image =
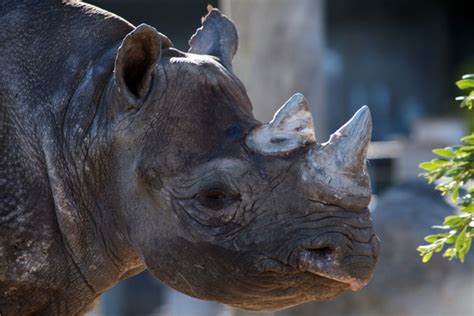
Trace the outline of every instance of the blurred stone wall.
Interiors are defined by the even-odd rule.
[[[275,111],[292,95],[297,92],[303,93],[309,101],[315,120],[317,136],[324,140],[328,134],[326,122],[327,111],[324,98],[324,78],[321,63],[325,46],[324,39],[324,0],[300,0],[296,1],[278,0],[260,0],[256,1],[248,0],[221,0],[220,5],[224,12],[233,19],[237,27],[240,39],[239,48],[234,63],[234,70],[246,87],[254,106],[254,113],[257,119],[267,122],[271,119]]]
[[[146,23],[153,26],[162,33],[168,36],[176,47],[184,51],[188,50],[188,40],[197,28],[201,26],[201,17],[207,13],[207,4],[217,6],[218,0],[180,0],[176,1],[164,0],[84,0],[87,2],[119,15],[135,25]]]

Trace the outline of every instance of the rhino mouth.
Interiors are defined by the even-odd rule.
[[[287,274],[302,274],[310,278],[316,277],[319,280],[324,279],[334,286],[343,289],[350,289],[353,291],[358,291],[367,285],[372,277],[370,272],[368,276],[359,278],[350,275],[344,271],[340,264],[335,251],[329,247],[325,247],[315,250],[304,250],[296,251],[290,256],[289,265],[279,260],[267,258],[261,268],[260,272],[266,273]],[[366,266],[374,264],[368,257],[366,261]]]
[[[239,302],[231,302],[229,305],[245,310],[254,311],[274,311],[310,301],[321,301],[330,300],[342,294],[351,287],[348,283],[337,280],[313,273],[309,271],[303,271],[292,266],[278,259],[267,257],[259,260],[257,271],[252,271],[245,275],[250,276],[255,280],[259,280],[254,285],[251,297]]]
[[[325,247],[314,251],[316,250],[307,250],[300,252],[297,256],[297,269],[302,272],[308,272],[315,275],[347,285],[353,291],[357,291],[363,288],[370,281],[370,277],[362,279],[356,278],[343,271],[342,270],[334,252],[330,247]]]

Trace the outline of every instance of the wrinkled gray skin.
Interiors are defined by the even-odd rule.
[[[378,255],[378,241],[374,234],[367,207],[370,197],[370,188],[365,165],[365,153],[370,134],[370,116],[366,108],[362,109],[349,124],[334,134],[327,144],[316,144],[309,109],[301,95],[296,95],[277,115],[273,123],[264,126],[252,117],[250,102],[242,85],[232,72],[231,61],[237,47],[237,36],[233,24],[216,10],[210,12],[201,29],[191,40],[190,54],[176,50],[166,37],[147,25],[133,26],[119,17],[83,3],[52,1],[2,1],[0,7],[0,315],[82,315],[104,291],[119,281],[147,268],[168,285],[190,295],[251,310],[274,310],[312,300],[331,299],[349,288],[358,289],[369,281]]]

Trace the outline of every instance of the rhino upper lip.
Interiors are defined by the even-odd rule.
[[[363,288],[368,282],[369,281],[361,281],[349,276],[339,275],[334,275],[329,273],[325,273],[320,271],[316,272],[310,271],[306,271],[321,277],[322,277],[342,283],[348,285],[352,291],[357,291]]]
[[[338,262],[335,257],[334,253],[324,253],[320,254],[309,251],[303,251],[298,254],[297,265],[298,270],[304,272],[308,272],[321,277],[339,282],[340,283],[346,284],[350,287],[352,291],[357,291],[363,288],[367,284],[369,280],[362,280],[355,278],[340,270]]]
[[[363,288],[368,282],[368,281],[359,280],[346,274],[334,272],[334,270],[337,266],[336,264],[332,264],[332,268],[329,268],[328,262],[335,260],[329,256],[326,260],[328,261],[322,261],[315,265],[312,261],[315,258],[309,258],[302,254],[299,259],[296,267],[286,264],[279,260],[272,258],[268,258],[268,257],[261,261],[262,271],[280,273],[294,273],[303,272],[344,284],[349,287],[354,291],[357,291]]]

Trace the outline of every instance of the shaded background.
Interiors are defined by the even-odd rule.
[[[474,44],[472,28],[474,1],[364,0],[353,1],[333,0],[223,0],[219,1],[181,0],[98,0],[89,2],[115,13],[135,24],[148,23],[167,35],[179,49],[187,50],[189,38],[200,25],[200,17],[206,14],[207,3],[219,7],[234,20],[240,35],[240,47],[234,62],[234,69],[247,88],[257,118],[267,122],[279,106],[295,92],[302,92],[309,99],[315,119],[318,140],[322,142],[361,106],[368,103],[372,112],[374,124],[373,143],[370,150],[370,170],[375,193],[373,206],[375,226],[383,242],[382,256],[372,284],[359,293],[346,295],[330,303],[312,303],[270,315],[431,315],[474,315],[473,262],[472,255],[464,266],[435,258],[429,265],[422,265],[415,248],[430,231],[429,227],[440,222],[450,211],[450,206],[422,180],[417,180],[418,164],[431,158],[431,148],[453,144],[474,125],[474,118],[459,110],[454,98],[459,92],[453,83],[463,74],[474,71]],[[95,315],[251,315],[215,304],[193,300],[168,289],[146,275],[142,274],[117,286],[107,293]]]

